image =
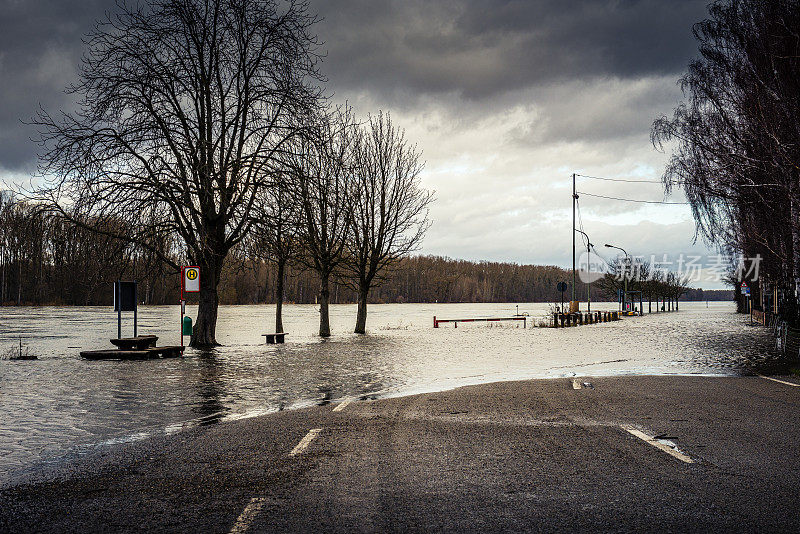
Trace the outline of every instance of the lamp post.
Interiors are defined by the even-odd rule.
[[[584,232],[575,228],[575,231],[579,232],[586,237],[587,241],[587,279],[588,280],[589,266],[589,259],[590,249],[593,245],[591,243],[588,235]],[[589,281],[586,282],[587,292],[587,312],[590,313],[591,311],[590,306],[591,302],[590,293],[590,286]]]
[[[623,312],[624,310],[624,306],[626,302],[627,298],[627,287],[628,267],[630,263],[629,255],[623,248],[606,243],[604,247],[613,248],[620,250],[625,254],[626,258],[626,266],[624,276],[623,304]]]

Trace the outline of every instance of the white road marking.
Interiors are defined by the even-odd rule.
[[[332,412],[337,412],[341,411],[351,403],[353,399],[349,398],[348,398],[343,401],[333,408]]]
[[[580,380],[576,379],[573,379],[572,382],[572,386],[574,390],[578,390],[582,388],[582,386]]]
[[[308,446],[319,434],[322,430],[322,428],[316,428],[310,430],[303,438],[294,448],[289,454],[291,456],[295,456],[303,452]]]
[[[258,514],[267,502],[267,498],[258,497],[250,500],[237,519],[230,531],[230,534],[239,534],[247,531]]]
[[[759,377],[765,379],[779,383],[795,387],[800,387],[800,384],[793,383],[781,380],[766,376],[758,374],[756,375],[759,376]]]
[[[628,425],[620,425],[621,428],[636,437],[666,453],[686,463],[694,463],[693,459],[674,448],[669,446],[661,440],[656,439]]]

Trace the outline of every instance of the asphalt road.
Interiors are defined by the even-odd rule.
[[[390,399],[356,400],[203,427],[93,452],[43,476],[0,489],[0,530],[7,532],[106,532],[113,531],[250,532],[323,531],[331,532],[640,530],[651,531],[800,531],[800,388],[798,379],[775,377],[787,384],[759,377],[732,378],[639,376],[506,382],[467,387],[445,392]]]

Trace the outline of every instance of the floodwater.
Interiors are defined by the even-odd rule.
[[[313,305],[285,305],[286,345],[265,345],[260,334],[274,330],[274,306],[229,306],[220,308],[217,339],[223,345],[210,353],[188,349],[184,358],[144,361],[89,361],[79,358],[79,350],[110,348],[109,338],[116,337],[116,314],[108,308],[48,307],[0,308],[0,353],[18,349],[20,336],[25,349],[39,357],[38,361],[0,361],[0,481],[31,466],[56,463],[90,448],[165,432],[175,432],[189,425],[223,421],[349,397],[377,397],[448,389],[456,386],[501,380],[624,374],[740,374],[772,358],[765,329],[750,327],[731,303],[682,303],[679,312],[653,314],[616,322],[565,329],[533,328],[514,323],[463,323],[432,328],[433,315],[441,319],[514,315],[516,304],[397,304],[369,306],[368,335],[351,335],[356,313],[355,305],[333,305],[331,311],[333,336],[325,341],[317,337],[318,309]],[[160,344],[179,344],[179,306],[140,307],[139,334],[158,334]],[[540,318],[549,310],[548,304],[519,304],[519,312]],[[132,314],[123,314],[123,336],[132,335]],[[593,304],[593,309],[616,309],[614,304]],[[190,307],[186,311],[194,317],[197,309]]]

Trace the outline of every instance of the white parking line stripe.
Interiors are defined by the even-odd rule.
[[[693,459],[670,446],[628,425],[620,425],[621,428],[634,436],[682,461],[686,463],[694,463]]]
[[[777,379],[762,375],[758,374],[756,375],[759,376],[759,377],[765,379],[779,383],[795,387],[800,387],[800,384],[793,383]]]
[[[295,456],[303,452],[308,446],[319,434],[322,430],[322,428],[316,428],[310,430],[294,448],[289,454],[291,456]]]
[[[572,386],[574,390],[578,390],[582,388],[581,383],[579,379],[573,379],[572,382]]]
[[[343,401],[333,408],[332,412],[337,412],[341,411],[351,403],[353,399],[349,398]]]
[[[247,531],[258,514],[267,502],[266,498],[257,497],[250,500],[237,519],[230,531],[230,534],[239,534]]]

